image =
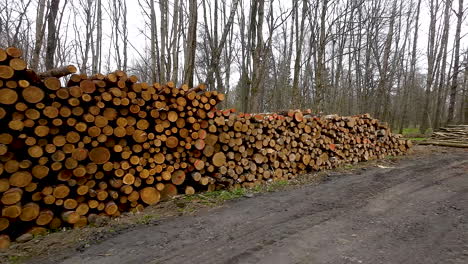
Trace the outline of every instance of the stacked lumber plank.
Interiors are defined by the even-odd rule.
[[[426,140],[421,142],[420,144],[429,145],[434,145],[454,147],[468,147],[468,125],[448,125],[447,127],[443,127],[438,129],[434,131],[430,138]]]
[[[391,133],[387,125],[365,115],[349,117],[331,116],[319,117],[311,115],[311,111],[289,111],[280,113],[260,114],[236,113],[233,109],[219,110],[215,107],[225,96],[215,91],[206,91],[206,86],[189,87],[185,84],[177,88],[172,81],[165,84],[138,82],[137,76],[130,76],[122,71],[90,76],[76,73],[75,66],[67,66],[41,73],[29,70],[18,49],[11,47],[0,51],[0,124],[1,128],[0,137],[0,248],[9,246],[10,238],[15,238],[24,233],[38,234],[61,227],[81,227],[101,216],[115,217],[126,211],[138,212],[148,205],[155,204],[179,193],[192,194],[196,192],[224,188],[251,187],[265,181],[290,178],[309,171],[335,167],[341,164],[403,154],[411,146],[411,142],[403,140]]]

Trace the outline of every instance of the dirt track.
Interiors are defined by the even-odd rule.
[[[255,195],[251,198],[244,198],[226,203],[224,207],[190,216],[178,217],[149,226],[143,225],[127,231],[72,255],[61,256],[62,262],[50,259],[40,263],[112,263],[343,263],[468,263],[468,151],[455,149],[423,156],[414,156],[399,161],[392,167],[378,167],[360,170],[350,175],[335,175],[322,184],[297,187],[289,190]],[[30,263],[38,263],[37,258]]]

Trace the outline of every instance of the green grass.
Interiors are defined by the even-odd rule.
[[[421,134],[427,135],[432,134],[433,131],[432,128],[428,128],[425,132],[426,133],[421,133],[419,129],[420,128],[404,128],[402,132],[403,136],[407,136],[409,137],[417,135],[423,135]]]
[[[142,224],[146,225],[150,224],[152,220],[157,220],[160,218],[156,215],[145,215],[143,216],[139,219],[137,221],[138,224]]]
[[[8,259],[9,263],[14,264],[21,263],[27,260],[28,259],[30,258],[26,256],[9,256]]]
[[[286,186],[290,184],[290,182],[286,180],[277,180],[279,181],[274,181],[267,185],[267,191],[270,192],[274,191],[282,187]]]
[[[428,139],[424,137],[409,137],[411,138],[406,138],[412,141],[422,141]]]
[[[238,188],[231,190],[222,190],[206,192],[193,195],[186,195],[183,199],[188,202],[198,202],[202,204],[210,206],[214,206],[225,201],[226,201],[242,197],[247,193],[247,189],[243,188]],[[180,211],[184,211],[187,209],[180,206]]]
[[[419,128],[404,128],[402,132],[403,135],[414,134],[418,134],[420,133]]]
[[[242,197],[246,194],[246,189],[244,188],[236,188],[238,189],[228,190],[222,190],[209,192],[203,193],[203,197],[204,196],[208,198],[216,200],[225,201],[234,199]]]

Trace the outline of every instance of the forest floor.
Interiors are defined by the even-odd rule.
[[[25,243],[13,243],[11,248],[0,253],[0,261],[14,263],[112,263],[344,263],[468,263],[468,150],[426,146],[415,146],[413,154],[403,157],[394,157],[301,176],[289,182],[270,183],[253,190],[222,191],[191,196],[181,196],[148,208],[141,214],[132,214],[78,230],[66,230],[35,238]]]

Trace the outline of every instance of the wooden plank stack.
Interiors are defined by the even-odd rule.
[[[43,73],[36,73],[28,69],[18,49],[11,47],[4,50],[0,49],[0,125],[2,129],[0,135],[0,247],[8,247],[10,240],[26,232],[37,234],[63,226],[82,227],[100,215],[115,217],[126,211],[141,211],[144,207],[180,193],[191,194],[200,191],[237,187],[250,187],[269,179],[287,179],[301,173],[338,166],[339,164],[403,154],[412,144],[390,133],[388,127],[367,115],[348,117],[331,116],[321,117],[312,116],[310,112],[292,111],[270,114],[244,114],[229,110],[218,110],[214,107],[224,99],[224,95],[214,91],[206,91],[204,84],[191,88],[184,84],[178,88],[171,82],[164,85],[139,82],[136,76],[128,76],[124,71],[88,76],[76,73],[76,67],[68,66]],[[67,81],[60,78],[69,75]]]

